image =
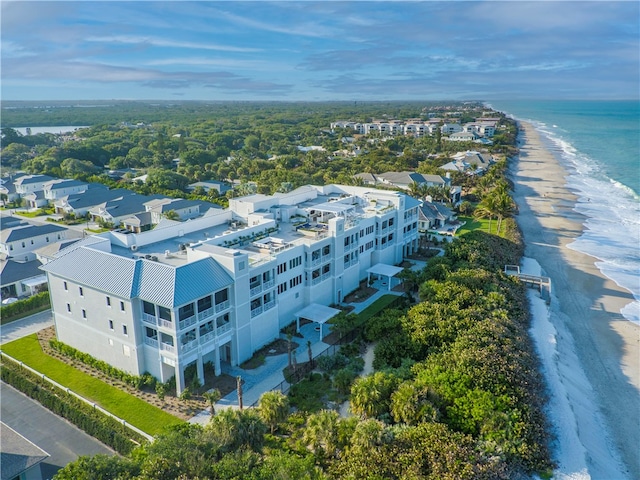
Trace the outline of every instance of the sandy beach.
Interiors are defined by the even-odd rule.
[[[524,255],[537,261],[545,275],[551,277],[553,296],[551,310],[558,313],[550,315],[556,331],[557,364],[563,365],[565,352],[569,355],[569,349],[573,349],[586,378],[585,385],[575,386],[569,372],[562,381],[575,392],[568,402],[575,419],[575,427],[585,448],[588,473],[581,478],[617,479],[621,471],[630,479],[640,478],[640,327],[625,319],[619,311],[633,300],[633,296],[614,282],[602,275],[595,265],[596,259],[566,247],[582,233],[584,218],[573,210],[577,198],[564,186],[567,173],[554,156],[543,144],[538,134],[530,124],[521,123],[519,158],[511,165],[511,176],[515,184],[514,197],[519,208],[517,220],[523,233],[526,246]],[[606,444],[614,447],[605,456],[595,445],[590,452],[590,445],[594,435],[603,437]],[[585,411],[579,400],[581,395],[593,398],[598,412]],[[593,416],[601,418],[604,432],[594,431]],[[618,458],[623,464],[616,467],[607,464],[611,458]]]

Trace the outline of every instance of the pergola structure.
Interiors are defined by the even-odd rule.
[[[309,305],[295,314],[296,320],[297,332],[300,328],[300,319],[306,319],[319,324],[320,330],[320,342],[323,338],[323,325],[329,320],[341,312],[341,310],[314,303]]]
[[[368,280],[368,284],[370,284],[372,275],[376,278],[383,277],[387,277],[387,289],[390,291],[392,287],[391,284],[391,279],[400,272],[404,270],[404,268],[386,264],[379,263],[368,269],[367,268]]]

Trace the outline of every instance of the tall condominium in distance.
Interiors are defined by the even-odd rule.
[[[184,369],[195,362],[200,380],[204,379],[203,364],[212,362],[218,375],[221,371],[221,361],[236,365],[250,358],[254,352],[278,337],[281,328],[295,321],[297,312],[312,304],[328,305],[341,302],[346,294],[358,288],[359,282],[367,277],[367,270],[378,264],[394,265],[418,249],[418,223],[420,202],[400,192],[353,186],[303,186],[291,192],[271,195],[253,195],[229,200],[229,209],[210,209],[204,216],[181,222],[163,219],[154,229],[140,233],[122,229],[91,236],[61,251],[42,268],[47,274],[57,337],[61,341],[121,369],[134,374],[150,373],[164,383],[175,374],[178,393],[185,388]]]

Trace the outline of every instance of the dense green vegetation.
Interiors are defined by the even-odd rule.
[[[50,308],[50,301],[49,292],[45,291],[36,294],[29,297],[10,304],[1,306],[0,309],[0,314],[1,324],[3,325],[10,322]]]
[[[505,264],[518,264],[524,248],[512,215],[516,213],[506,174],[506,158],[481,177],[453,174],[453,184],[463,186],[464,201],[458,211],[486,228],[469,231],[444,247],[444,256],[432,258],[422,272],[404,272],[404,279],[420,302],[377,305],[375,314],[358,316],[363,342],[375,342],[374,374],[358,377],[362,367],[351,349],[317,361],[317,370],[292,389],[290,399],[273,392],[263,397],[256,409],[218,412],[207,427],[182,424],[160,434],[154,443],[140,447],[127,457],[86,457],[63,468],[57,478],[218,479],[324,478],[427,479],[506,479],[551,469],[544,406],[543,386],[527,330],[529,319],[524,286],[501,272]],[[54,136],[23,137],[3,128],[3,163],[35,172],[78,178],[131,188],[140,192],[186,196],[185,185],[196,180],[240,180],[234,194],[281,192],[308,183],[355,183],[354,173],[411,170],[436,174],[453,152],[479,147],[475,144],[443,142],[440,136],[379,138],[355,136],[353,143],[342,141],[354,132],[329,130],[330,123],[339,120],[367,121],[377,118],[425,118],[430,111],[442,116],[458,108],[466,122],[481,112],[481,106],[396,103],[256,104],[240,103],[131,104],[77,109],[54,106],[50,119],[66,108],[67,115],[51,123],[93,125],[81,131],[76,140],[61,142]],[[507,158],[514,151],[516,130],[513,122],[503,117],[491,150]],[[105,168],[135,168],[150,173],[146,184],[110,180],[103,174]],[[19,108],[3,118],[4,125],[37,125],[42,113]],[[337,402],[349,398],[355,416],[343,418],[328,408],[325,399]],[[334,331],[346,332],[354,328],[354,316],[345,315],[334,324]],[[225,199],[197,191],[190,195],[224,203]],[[298,151],[298,146],[321,145],[326,151]],[[357,157],[331,153],[343,149],[360,151]],[[145,122],[139,127],[121,125]]]
[[[422,137],[400,136],[389,139],[359,136],[348,130],[330,131],[330,123],[339,120],[368,121],[375,119],[392,119],[425,118],[429,112],[446,118],[451,110],[438,103],[370,103],[354,105],[345,103],[228,103],[210,104],[192,103],[152,105],[144,103],[77,109],[58,107],[47,113],[41,109],[17,108],[3,111],[3,166],[56,176],[102,182],[111,186],[124,186],[145,194],[158,193],[185,197],[187,184],[201,180],[240,181],[235,195],[255,192],[270,193],[291,189],[304,184],[355,183],[354,173],[414,170],[423,173],[440,173],[438,167],[449,161],[449,154],[466,149],[478,149],[478,144],[442,141],[439,135]],[[58,122],[92,126],[78,131],[75,139],[62,141],[60,137],[48,134],[22,136],[8,126],[23,125],[52,124],[50,113],[65,109],[73,114]],[[503,118],[491,150],[506,153],[510,152],[517,129],[509,119]],[[472,120],[483,111],[480,104],[458,105],[462,114],[456,114],[455,120]],[[130,173],[125,181],[117,183],[104,174],[109,169],[136,168],[136,174]],[[455,172],[454,183],[466,186],[475,180]],[[143,173],[149,173],[146,183],[131,183],[130,178]],[[297,146],[322,146],[326,151],[299,151]],[[204,191],[198,190],[191,195],[207,199]],[[339,151],[358,152],[358,156],[351,156]],[[175,158],[181,159],[176,168],[173,162]]]

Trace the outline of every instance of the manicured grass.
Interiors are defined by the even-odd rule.
[[[457,230],[457,235],[463,235],[472,231],[478,229],[485,232],[489,232],[489,219],[476,219],[472,217],[458,217],[459,221],[464,221],[466,222],[464,226]],[[493,219],[491,222],[492,233],[495,233],[497,225],[497,220]]]
[[[4,352],[80,395],[94,402],[113,414],[125,420],[129,423],[152,435],[160,433],[165,426],[183,423],[180,419],[142,400],[104,382],[44,353],[42,350],[35,334],[34,334],[1,346]]]
[[[398,296],[389,294],[381,297],[374,302],[358,314],[358,324],[362,324],[379,312],[391,304],[399,298]]]

